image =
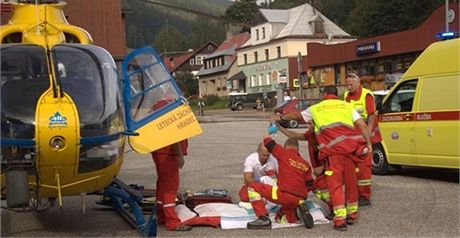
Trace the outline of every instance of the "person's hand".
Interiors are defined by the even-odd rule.
[[[178,163],[177,165],[179,169],[183,169],[182,168],[184,164],[185,163],[184,158],[183,156],[179,156]]]
[[[323,172],[324,171],[324,167],[322,166],[318,166],[320,167],[313,168],[313,173],[314,171],[315,176],[321,175]]]
[[[278,122],[281,121],[281,116],[277,114],[273,114],[270,119],[270,123],[272,121]]]
[[[367,145],[365,149],[363,149],[362,154],[363,155],[367,155],[372,153],[373,149],[372,150],[372,145]]]

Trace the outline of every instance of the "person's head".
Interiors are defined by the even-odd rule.
[[[284,91],[284,95],[287,96],[289,95],[288,91]]]
[[[348,90],[353,93],[354,92],[358,89],[360,84],[360,80],[359,76],[355,73],[350,73],[348,74],[347,74],[345,79]]]
[[[268,161],[270,154],[270,153],[266,147],[265,147],[263,143],[260,143],[258,147],[257,154],[258,152],[259,162],[263,165]]]
[[[323,93],[322,91],[323,97],[327,95],[331,95],[338,96],[338,90],[336,86],[332,85],[328,85],[323,88]]]
[[[293,138],[288,138],[285,142],[284,147],[290,149],[294,149],[298,150],[299,148],[299,144],[297,139]]]

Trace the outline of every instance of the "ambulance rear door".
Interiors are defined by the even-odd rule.
[[[418,165],[423,166],[453,168],[459,168],[460,161],[459,148],[460,141],[459,137],[460,133],[459,131],[460,125],[459,119],[460,111],[460,96],[458,92],[460,85],[460,76],[457,72],[453,74],[448,74],[424,77],[420,83],[418,103],[416,108],[417,112],[415,116],[415,130],[414,139]]]

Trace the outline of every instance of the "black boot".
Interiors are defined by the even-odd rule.
[[[271,229],[271,222],[268,216],[269,215],[264,215],[266,216],[259,216],[258,219],[254,220],[255,221],[249,222],[247,224],[247,228],[250,229]]]
[[[347,225],[345,222],[344,224],[338,225],[334,225],[333,229],[334,228],[336,230],[343,231],[347,231]]]
[[[371,201],[370,200],[365,198],[366,197],[359,197],[358,205],[361,207],[365,206],[369,206],[371,205]]]
[[[300,219],[304,224],[307,229],[312,229],[314,226],[314,222],[313,218],[309,212],[309,210],[306,204],[304,203],[300,205],[299,205],[297,209],[297,212],[298,216]]]

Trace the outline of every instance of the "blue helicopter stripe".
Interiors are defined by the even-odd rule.
[[[35,141],[32,139],[8,139],[2,138],[1,141],[1,145],[4,146],[13,146],[30,147],[34,147],[35,145]]]
[[[89,137],[84,137],[80,139],[80,144],[83,145],[88,145],[101,144],[112,141],[117,140],[124,135],[123,134],[122,132],[119,133],[115,133],[117,134],[99,136]]]

